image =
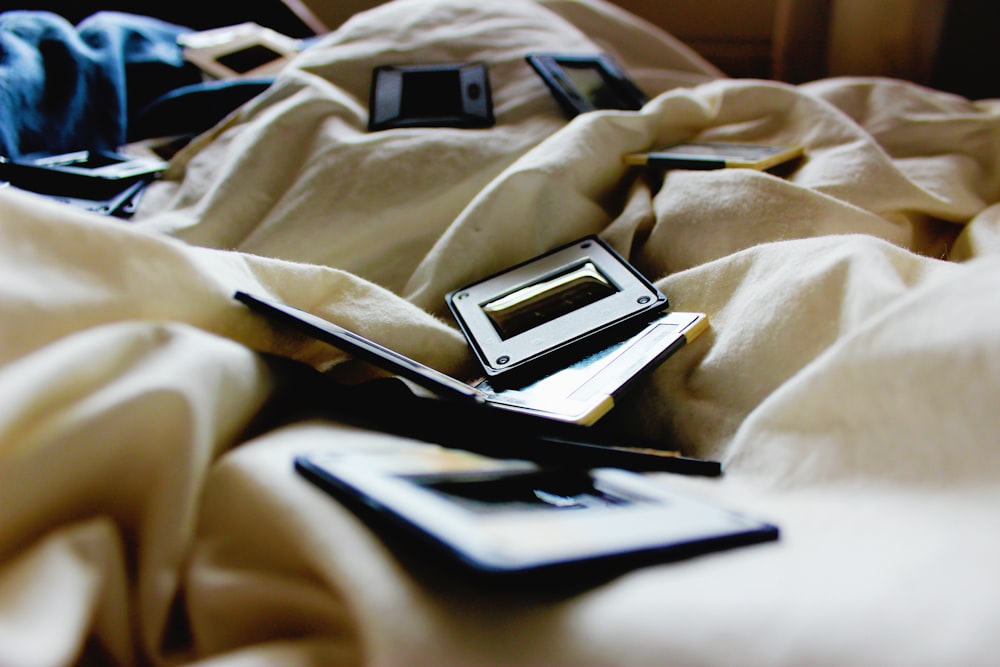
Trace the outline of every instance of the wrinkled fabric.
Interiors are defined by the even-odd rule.
[[[0,649],[0,664],[378,665],[713,666],[949,666],[992,664],[1000,650],[1000,537],[1000,307],[1000,107],[886,79],[832,79],[799,86],[727,79],[669,36],[600,0],[486,3],[470,0],[397,0],[359,15],[310,49],[269,88],[180,152],[129,225],[91,216],[21,193],[0,191]],[[306,377],[367,378],[372,371],[346,362],[344,353],[257,317],[230,297],[235,289],[261,293],[314,313],[459,378],[475,369],[471,351],[443,305],[447,291],[590,232],[599,234],[666,293],[675,309],[707,313],[711,328],[638,383],[600,425],[724,463],[718,480],[651,473],[649,480],[778,524],[780,541],[632,571],[572,588],[482,589],[454,576],[454,567],[389,540],[294,472],[293,459],[309,452],[409,453],[434,446],[352,425],[335,415],[342,393],[319,391]],[[489,64],[497,124],[488,130],[426,129],[366,132],[368,86],[374,65],[479,59]],[[640,112],[591,112],[568,122],[523,57],[528,50],[610,52],[652,97]],[[661,171],[625,167],[623,155],[684,138],[801,144],[805,158],[777,170]]]
[[[176,37],[191,30],[147,17],[114,12],[100,12],[74,26],[56,14],[24,10],[0,13],[0,153],[15,160],[32,153],[58,154],[80,150],[113,150],[125,143],[130,116],[171,89],[200,81],[200,71],[185,62]]]

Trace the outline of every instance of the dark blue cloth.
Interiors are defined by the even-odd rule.
[[[202,76],[197,68],[185,62],[176,37],[191,30],[151,18],[115,12],[98,12],[75,27],[54,13],[31,11],[11,11],[0,14],[0,154],[15,159],[34,153],[56,154],[78,150],[114,150],[127,140],[129,118],[154,100],[172,90],[199,82]]]
[[[152,137],[193,136],[209,129],[231,112],[253,97],[267,89],[274,80],[270,78],[247,78],[238,80],[211,81],[178,88],[163,95],[130,117],[127,141],[136,141]]]

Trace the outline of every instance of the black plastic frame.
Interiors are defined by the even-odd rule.
[[[489,128],[495,124],[488,70],[483,62],[452,64],[402,65],[387,65],[374,68],[369,103],[368,131],[380,131],[396,128],[421,127]],[[445,94],[452,99],[444,103],[444,108],[434,108],[425,97],[430,94]],[[439,80],[435,86],[420,85],[421,80],[426,81],[433,78]],[[447,83],[442,87],[440,82],[454,78],[454,84]],[[426,107],[426,112],[422,112],[421,107]]]
[[[603,109],[638,110],[648,101],[648,97],[629,77],[622,67],[612,58],[606,54],[590,55],[582,55],[547,53],[534,53],[526,56],[526,60],[546,84],[568,118],[572,118],[582,113]],[[598,73],[606,86],[602,91],[610,96],[608,102],[597,102],[574,84],[567,70],[574,67],[589,69]]]

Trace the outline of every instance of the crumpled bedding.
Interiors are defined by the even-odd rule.
[[[1000,474],[1000,107],[888,79],[829,79],[795,87],[772,82],[728,79],[668,35],[599,0],[480,3],[467,0],[398,0],[359,15],[306,51],[270,88],[184,149],[145,197],[133,223],[108,220],[8,189],[1,190],[0,487],[0,664],[403,665],[991,665],[997,653]],[[707,312],[712,328],[641,382],[601,425],[724,463],[719,480],[652,473],[651,479],[772,521],[782,528],[781,541],[641,569],[572,590],[479,590],[380,541],[356,516],[295,475],[293,456],[315,450],[405,451],[427,445],[348,424],[325,413],[306,367],[340,380],[367,375],[335,350],[268,324],[230,299],[235,288],[266,294],[323,316],[457,377],[472,369],[471,353],[443,308],[446,291],[588,233],[599,233],[666,293],[675,309]],[[489,64],[498,125],[488,130],[423,129],[366,132],[367,86],[375,64],[483,60]],[[612,53],[653,99],[639,112],[602,111],[567,120],[522,57],[530,50]],[[782,171],[653,172],[623,166],[623,154],[686,138],[802,144],[806,158]]]

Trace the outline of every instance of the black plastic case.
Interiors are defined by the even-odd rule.
[[[384,537],[397,542],[408,557],[445,561],[479,577],[530,577],[534,575],[612,574],[626,568],[778,539],[778,529],[772,524],[754,519],[651,482],[641,475],[612,468],[587,470],[538,468],[524,462],[483,459],[484,463],[467,465],[460,458],[469,454],[453,450],[440,450],[446,464],[434,471],[434,450],[418,455],[418,470],[399,473],[401,455],[385,455],[383,460],[359,460],[331,453],[296,457],[295,467],[303,476],[353,509]]]
[[[492,96],[487,67],[481,62],[455,64],[391,65],[376,67],[373,73],[369,105],[369,131],[380,131],[394,128],[425,127],[487,128],[495,124],[492,103]]]
[[[633,82],[622,68],[610,56],[603,54],[593,56],[549,53],[537,53],[526,56],[526,60],[543,80],[568,118],[572,118],[579,114],[600,109],[639,110],[648,100],[646,94]]]

